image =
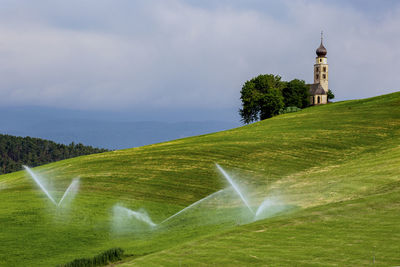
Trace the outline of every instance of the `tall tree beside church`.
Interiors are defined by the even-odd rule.
[[[268,74],[264,75],[260,75],[246,82],[243,86],[241,92],[242,107],[239,111],[240,114],[244,123],[249,123],[254,121],[266,119],[279,114],[279,112],[284,106],[282,91],[284,84],[281,80],[281,77],[277,75]]]
[[[327,97],[328,101],[334,99],[335,97],[334,93],[329,89],[327,93]]]
[[[306,84],[304,80],[295,79],[291,81],[286,83],[282,90],[282,93],[284,100],[285,107],[290,107],[292,106],[300,108],[304,108],[308,106],[309,106],[309,96],[310,96],[309,92],[309,88]]]

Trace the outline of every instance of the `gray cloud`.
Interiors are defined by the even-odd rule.
[[[393,4],[390,9],[381,10],[378,16],[371,16],[372,10],[362,12],[350,5],[311,1],[283,1],[278,4],[254,5],[239,1],[234,5],[223,2],[217,6],[206,2],[202,5],[181,1],[96,1],[4,1],[0,14],[0,105],[37,105],[84,109],[107,109],[114,110],[136,108],[187,108],[206,109],[239,107],[239,92],[243,82],[260,73],[270,73],[281,74],[284,79],[300,78],[312,83],[312,70],[316,48],[319,44],[319,32],[322,28],[326,34],[326,44],[330,66],[330,86],[335,92],[339,100],[366,97],[396,91],[400,81],[397,64],[400,56],[400,8]]]

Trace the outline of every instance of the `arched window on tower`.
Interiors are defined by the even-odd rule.
[[[323,72],[326,72],[326,67],[323,67]]]

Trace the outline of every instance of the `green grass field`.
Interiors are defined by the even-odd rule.
[[[57,209],[36,186],[24,171],[0,176],[0,266],[53,266],[81,257],[89,257],[113,247],[120,247],[133,256],[125,259],[121,266],[193,265],[332,266],[400,265],[400,92],[368,99],[341,102],[305,109],[232,130],[137,148],[79,157],[42,166],[33,170],[48,180],[54,189],[53,193],[59,200],[73,178],[80,176],[80,191],[67,207]],[[252,222],[246,220],[246,213],[240,200],[229,190],[214,199],[176,217],[163,227],[152,230],[134,222],[122,231],[115,230],[112,206],[119,204],[132,210],[145,209],[156,224],[203,197],[229,186],[215,168],[215,163],[219,164],[247,189],[247,194],[255,208],[266,196],[277,196],[289,208],[269,218]]]

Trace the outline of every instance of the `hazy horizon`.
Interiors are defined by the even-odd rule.
[[[0,132],[46,138],[61,142],[75,141],[109,148],[112,134],[114,139],[136,130],[136,139],[149,138],[134,145],[140,145],[239,126],[240,91],[244,82],[258,75],[271,73],[282,76],[282,80],[301,79],[312,84],[315,51],[320,42],[320,31],[324,30],[324,44],[328,50],[329,86],[336,96],[335,101],[364,98],[397,91],[400,80],[396,67],[400,54],[400,3],[393,0],[386,1],[360,0],[347,1],[285,0],[280,1],[244,0],[200,1],[187,0],[111,1],[97,0],[60,2],[0,0],[0,111],[2,116]],[[154,132],[149,134],[144,122],[153,122]],[[175,125],[175,129],[163,127],[163,123]],[[103,134],[101,142],[91,142]],[[165,131],[165,137],[157,136],[159,131]],[[186,127],[194,122],[192,131]],[[133,142],[126,136],[127,145]],[[126,145],[114,144],[120,149]]]
[[[400,80],[396,69],[386,66],[395,66],[400,56],[400,3],[396,1],[319,1],[309,0],[287,1],[236,0],[230,1],[204,1],[180,0],[162,1],[158,0],[142,1],[72,1],[64,2],[0,0],[2,7],[0,11],[0,107],[29,107],[56,108],[81,111],[133,113],[138,114],[154,113],[164,120],[180,121],[198,117],[203,120],[239,121],[237,111],[240,107],[240,89],[244,82],[259,74],[271,73],[281,75],[284,81],[299,78],[311,84],[315,53],[320,41],[320,30],[324,31],[330,69],[330,87],[336,95],[336,101],[369,97],[396,91]]]

